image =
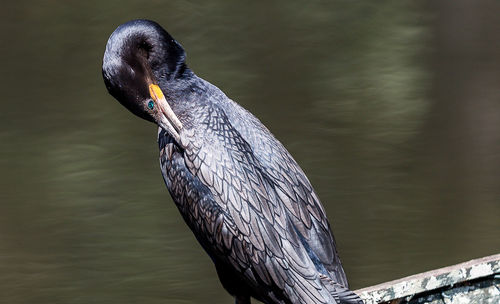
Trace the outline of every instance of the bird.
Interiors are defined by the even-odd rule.
[[[160,166],[165,184],[180,213],[202,247],[212,260],[222,286],[233,296],[236,304],[249,304],[253,298],[265,303],[363,303],[359,296],[349,289],[347,279],[337,252],[337,247],[324,208],[306,175],[287,150],[255,116],[225,95],[219,88],[198,76],[187,66],[185,49],[167,31],[154,21],[140,19],[127,22],[117,27],[108,39],[103,58],[102,72],[105,85],[109,93],[135,115],[158,125],[158,138]]]

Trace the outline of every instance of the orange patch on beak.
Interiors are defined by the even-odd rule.
[[[157,102],[159,101],[157,100],[165,99],[165,98],[162,91],[161,90],[158,85],[154,84],[150,84],[149,86],[149,90],[151,98]]]

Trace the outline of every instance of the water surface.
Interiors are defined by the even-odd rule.
[[[213,266],[183,222],[163,184],[157,158],[156,127],[133,116],[107,94],[101,78],[101,62],[107,38],[118,25],[133,18],[149,18],[159,22],[186,47],[190,67],[260,118],[291,152],[308,175],[327,210],[352,289],[356,289],[418,272],[500,252],[500,22],[496,13],[500,8],[498,2],[474,2],[344,1],[317,2],[277,1],[270,3],[215,1],[151,1],[83,1],[51,2],[19,1],[6,3],[0,13],[2,72],[0,76],[1,93],[0,135],[0,298],[5,303],[233,303],[218,281]]]

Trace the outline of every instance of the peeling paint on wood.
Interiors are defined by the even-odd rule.
[[[463,263],[406,277],[401,279],[380,284],[355,291],[362,297],[366,304],[387,303],[394,304],[411,303],[451,304],[474,303],[500,303],[500,254],[497,254]]]

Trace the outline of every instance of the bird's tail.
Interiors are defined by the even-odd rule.
[[[356,294],[347,288],[342,285],[337,283],[327,276],[322,274],[321,273],[320,278],[323,285],[334,298],[336,303],[343,304],[364,304],[363,300]]]

